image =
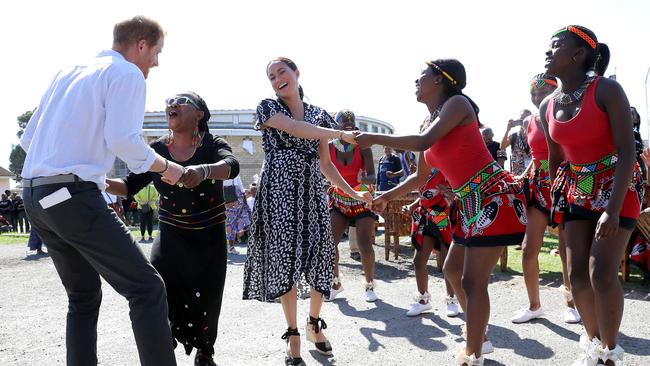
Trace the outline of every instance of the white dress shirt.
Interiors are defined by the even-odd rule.
[[[32,178],[72,173],[87,181],[95,182],[104,191],[106,173],[111,170],[116,156],[125,162],[130,170],[136,173],[147,172],[157,156],[141,137],[146,95],[146,86],[144,76],[137,66],[129,62],[117,51],[108,50],[100,53],[87,64],[77,65],[59,72],[49,86],[27,126],[20,142],[27,154],[22,173],[23,178]]]

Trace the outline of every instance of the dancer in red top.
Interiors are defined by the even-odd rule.
[[[407,316],[416,316],[432,308],[430,301],[431,296],[428,291],[428,276],[427,263],[431,253],[435,249],[445,258],[452,241],[451,226],[449,218],[450,208],[443,194],[443,190],[450,190],[449,185],[441,171],[427,165],[421,152],[418,162],[418,167],[415,174],[408,176],[405,181],[373,200],[373,209],[380,212],[384,211],[387,204],[391,199],[401,197],[419,186],[420,197],[409,206],[405,206],[406,211],[412,213],[412,243],[416,250],[414,260],[415,274],[418,292],[415,302],[406,313]],[[459,315],[459,302],[449,281],[446,277],[445,282],[447,293],[445,298],[447,311],[446,315],[452,317]],[[427,117],[420,130],[428,128],[431,119]],[[464,300],[464,293],[458,296]]]
[[[623,293],[618,277],[618,267],[640,211],[641,180],[638,166],[635,161],[634,138],[627,97],[621,86],[613,79],[601,78],[609,62],[609,49],[605,44],[599,43],[593,31],[580,26],[567,26],[553,35],[546,59],[547,73],[560,79],[562,87],[540,105],[541,122],[544,127],[549,149],[549,172],[553,180],[552,191],[553,196],[552,219],[557,223],[564,222],[567,244],[567,255],[573,297],[583,321],[587,335],[580,340],[584,352],[574,365],[596,365],[599,358],[611,366],[622,359],[623,349],[616,343],[623,312]]]
[[[334,300],[339,293],[343,291],[343,287],[339,280],[339,254],[338,245],[348,225],[355,226],[365,280],[365,300],[369,302],[375,302],[378,298],[374,291],[374,277],[375,255],[372,245],[374,228],[376,216],[363,201],[359,201],[347,194],[343,189],[332,185],[328,190],[329,204],[333,238],[336,245],[336,258],[334,268],[334,277],[329,296],[324,299],[330,301]],[[329,145],[331,160],[345,181],[356,191],[367,191],[372,193],[373,189],[372,185],[376,180],[373,157],[371,149],[363,149],[335,138]],[[338,129],[346,131],[354,131],[356,126],[354,113],[349,110],[342,110],[336,114],[335,119],[338,124]]]
[[[543,130],[539,126],[539,114],[532,114],[523,126],[527,126],[527,142],[531,149],[532,161],[522,176],[527,177],[524,181],[529,190],[529,199],[527,213],[528,221],[523,246],[522,265],[529,302],[529,306],[517,311],[511,319],[512,323],[523,323],[543,316],[544,312],[541,305],[539,289],[539,263],[538,258],[543,242],[545,230],[549,223],[549,215],[551,207],[550,182],[548,167],[548,148]],[[559,229],[559,250],[563,268],[564,291],[567,305],[564,314],[564,321],[568,323],[576,323],[580,321],[580,317],[572,301],[566,263],[564,231]],[[530,90],[532,103],[538,108],[543,99],[555,91],[557,84],[556,79],[539,73],[532,79]]]
[[[416,93],[418,100],[426,105],[432,115],[433,124],[419,135],[399,136],[363,133],[356,138],[361,147],[378,144],[411,151],[423,151],[428,165],[437,167],[442,171],[456,194],[456,209],[452,217],[455,221],[453,232],[454,243],[465,247],[464,261],[453,261],[464,265],[450,268],[449,263],[456,256],[454,245],[450,249],[445,266],[445,274],[460,278],[457,272],[462,271],[462,289],[454,288],[455,292],[465,291],[466,296],[467,346],[458,353],[459,365],[483,365],[482,346],[489,317],[490,305],[487,287],[490,274],[504,249],[504,245],[516,245],[522,242],[526,226],[525,198],[520,187],[493,159],[484,143],[479,129],[478,108],[462,91],[466,84],[466,76],[464,66],[455,59],[429,61],[416,82]]]

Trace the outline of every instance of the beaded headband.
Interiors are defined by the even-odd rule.
[[[557,88],[558,85],[556,81],[551,79],[542,78],[538,78],[531,81],[531,85],[530,87],[531,91],[538,89],[542,87],[547,84]]]
[[[589,45],[592,49],[596,49],[597,43],[587,34],[578,28],[574,26],[568,26],[556,32],[553,36],[557,36],[560,33],[567,31],[571,32],[575,34],[589,44]]]
[[[339,123],[346,121],[355,122],[355,116],[353,112],[349,110],[343,110],[338,112],[335,116],[335,120],[338,124]]]
[[[430,61],[427,61],[426,64],[435,69],[448,79],[451,82],[452,86],[456,86],[457,82],[450,74],[445,71],[440,67],[434,63]]]

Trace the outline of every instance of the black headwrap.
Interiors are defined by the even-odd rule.
[[[211,115],[206,103],[199,95],[194,92],[189,91],[177,95],[182,96],[190,98],[199,108],[204,114],[203,118],[199,121],[198,125],[199,131],[205,132],[209,132],[208,125],[208,121]]]

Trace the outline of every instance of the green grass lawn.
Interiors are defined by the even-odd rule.
[[[2,233],[0,236],[0,245],[15,244],[24,244],[26,245],[29,238],[29,234],[17,233]],[[140,238],[140,233],[139,228],[130,228],[132,234],[138,241]],[[153,237],[157,236],[157,229],[154,225]]]
[[[5,244],[26,244],[29,238],[29,234],[15,233],[4,233],[0,234],[0,245]]]
[[[541,284],[548,284],[553,283],[558,285],[562,283],[562,265],[560,256],[551,254],[552,249],[559,249],[559,242],[557,237],[550,234],[546,234],[544,240],[539,256],[540,280]],[[523,275],[522,262],[522,250],[514,248],[516,246],[509,246],[508,251],[507,272],[504,274],[517,275]],[[406,237],[400,237],[400,256],[408,258],[412,258],[415,252]],[[639,284],[643,282],[643,275],[641,271],[633,265],[630,265],[630,283]],[[383,247],[385,238],[381,235],[376,238],[376,244]],[[494,273],[501,273],[499,263],[495,267]],[[435,260],[432,258],[430,264],[434,265]]]

